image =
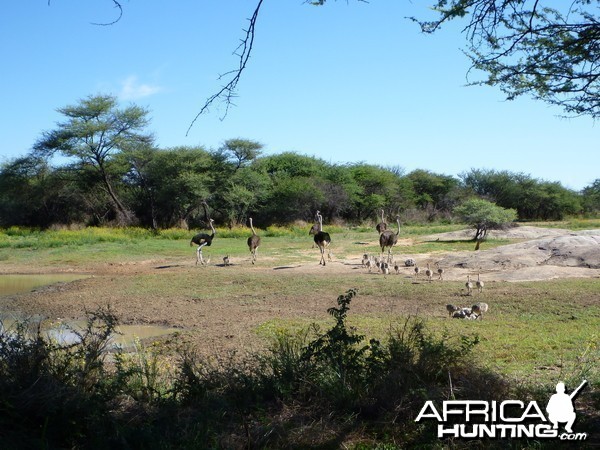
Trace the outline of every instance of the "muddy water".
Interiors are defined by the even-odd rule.
[[[111,343],[113,348],[134,348],[136,340],[157,337],[173,333],[178,329],[157,326],[145,325],[120,325],[116,327],[116,333],[111,338]],[[62,322],[49,327],[45,333],[52,340],[62,344],[68,344],[77,343],[79,339],[78,335],[73,330],[81,332],[87,324],[82,321],[75,321],[73,322]]]
[[[49,338],[60,343],[69,344],[78,342],[78,336],[73,330],[83,330],[86,325],[86,321],[62,321],[56,322],[42,321],[42,317],[25,317],[17,311],[0,311],[0,331],[9,331],[14,328],[16,322],[27,319],[34,324],[41,323],[43,332]],[[31,291],[53,284],[70,282],[88,277],[87,275],[65,274],[47,274],[39,275],[0,275],[0,296],[12,295]],[[117,332],[111,339],[114,347],[124,348],[133,346],[136,339],[143,339],[161,336],[178,331],[177,329],[158,326],[136,325],[121,325],[117,327]]]
[[[0,275],[0,296],[9,295],[13,295],[19,293],[28,292],[44,286],[65,282],[70,282],[89,277],[85,275],[67,274],[54,274],[14,275]]]

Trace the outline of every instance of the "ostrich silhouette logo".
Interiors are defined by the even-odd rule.
[[[557,383],[556,388],[556,393],[551,396],[547,405],[546,410],[548,413],[548,418],[553,425],[553,429],[558,429],[558,423],[566,423],[565,430],[569,433],[573,433],[572,428],[574,421],[575,423],[576,415],[572,401],[581,389],[588,381],[584,380],[571,394],[565,394],[565,384],[562,382]]]

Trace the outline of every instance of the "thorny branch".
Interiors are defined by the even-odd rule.
[[[200,110],[191,122],[186,132],[186,137],[195,123],[201,115],[209,111],[209,109],[215,102],[219,101],[225,104],[225,112],[219,119],[224,120],[227,115],[230,106],[234,105],[233,100],[237,95],[236,91],[238,84],[250,58],[254,43],[255,33],[258,16],[264,0],[257,0],[257,4],[251,17],[248,19],[249,25],[239,45],[233,53],[235,55],[239,57],[238,67],[219,75],[218,80],[228,79],[227,83],[223,85],[219,91],[207,98]],[[96,25],[104,26],[116,24],[123,17],[123,8],[119,0],[111,0],[116,8],[120,11],[117,18],[111,22],[107,23],[92,23]],[[328,0],[304,0],[303,3],[318,6],[323,6]],[[369,0],[355,0],[364,3],[369,3]],[[48,0],[49,6],[52,0]]]
[[[253,14],[249,20],[249,25],[247,30],[245,30],[245,36],[238,47],[233,53],[239,56],[239,63],[237,68],[220,75],[218,80],[231,75],[232,77],[219,91],[208,98],[198,113],[193,119],[186,132],[186,137],[190,130],[201,115],[209,110],[210,106],[217,100],[222,100],[225,104],[225,111],[221,118],[221,121],[226,117],[233,98],[236,97],[236,89],[242,74],[245,69],[250,57],[254,42],[255,34],[255,27],[260,9],[264,0],[259,0]]]
[[[122,6],[119,1],[115,0],[111,0],[115,6],[119,11],[119,14],[117,18],[111,22],[105,23],[96,23],[92,22],[93,25],[103,26],[107,26],[112,25],[116,23],[121,19],[123,15],[123,11]],[[48,0],[48,6],[50,6],[51,0]]]

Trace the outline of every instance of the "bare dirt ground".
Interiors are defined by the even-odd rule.
[[[342,260],[336,259],[325,268],[315,263],[278,266],[276,261],[261,260],[261,265],[251,266],[246,259],[229,268],[211,267],[195,268],[191,257],[184,260],[168,260],[156,259],[124,264],[104,263],[84,268],[92,277],[70,283],[51,286],[35,292],[0,299],[0,310],[17,310],[30,315],[40,315],[50,318],[80,319],[88,311],[109,304],[123,323],[163,325],[185,330],[181,338],[191,340],[208,353],[242,348],[251,349],[260,343],[255,331],[258,326],[272,319],[295,319],[318,320],[327,317],[326,310],[333,304],[335,297],[314,294],[311,298],[301,297],[285,289],[299,274],[325,278],[332,274],[347,275],[348,286],[355,284],[358,276],[382,276],[368,273],[360,265],[361,251]],[[566,230],[520,227],[501,232],[492,232],[490,237],[522,238],[522,242],[485,250],[485,241],[479,251],[409,255],[402,253],[410,241],[401,239],[395,252],[404,258],[413,257],[419,265],[439,263],[444,269],[444,279],[450,281],[466,281],[467,274],[474,275],[480,272],[487,281],[520,281],[575,277],[600,277],[600,230],[573,232]],[[148,293],[131,295],[127,289],[128,284],[148,276],[188,274],[189,278],[199,273],[208,273],[219,268],[242,274],[249,271],[275,277],[280,281],[281,291],[276,295],[267,295],[249,287],[248,293],[226,298],[209,298],[175,294],[171,295]],[[365,296],[352,307],[356,314],[383,313],[414,313],[416,306],[406,302],[392,306],[389,299],[384,296]],[[424,240],[438,240],[469,239],[472,231],[431,235]],[[404,276],[395,280],[410,279],[412,268],[402,268]],[[197,283],[204,289],[210,289],[210,275],[205,282]],[[316,255],[316,250],[307,250],[307,254]],[[345,287],[341,286],[335,292],[341,294]],[[13,267],[14,272],[25,271],[18,267]],[[236,284],[233,276],[230,283]]]

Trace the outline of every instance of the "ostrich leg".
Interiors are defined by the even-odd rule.
[[[200,261],[201,265],[204,265],[204,262],[202,252],[202,247],[206,245],[206,243],[202,243],[204,244],[199,245],[197,251],[197,255],[196,266]]]

